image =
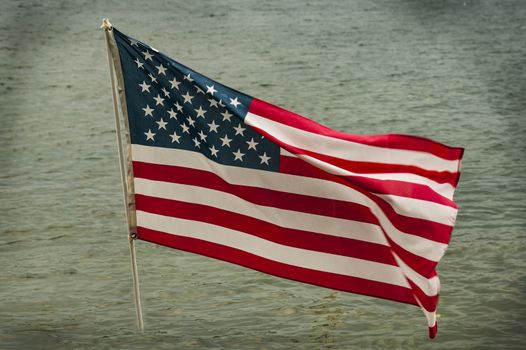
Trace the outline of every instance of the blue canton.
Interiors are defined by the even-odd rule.
[[[279,171],[280,148],[247,125],[243,122],[253,97],[247,95],[216,82],[177,62],[153,48],[118,31],[113,29],[119,52],[124,77],[127,109],[132,143],[151,146],[181,149],[200,153],[212,160],[222,164],[239,166],[264,170]]]

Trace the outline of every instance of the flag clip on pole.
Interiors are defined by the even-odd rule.
[[[108,19],[104,18],[101,27],[105,32],[110,76],[115,116],[115,122],[121,177],[123,188],[124,203],[126,211],[126,221],[128,229],[128,237],[130,252],[136,313],[137,326],[140,332],[143,332],[144,328],[140,295],[135,243],[136,233],[135,205],[133,195],[134,191],[133,186],[133,177],[131,163],[131,143],[129,137],[129,130],[127,118],[127,111],[124,93],[124,82],[118,54],[118,50],[113,35],[112,26]],[[119,101],[123,115],[127,150],[125,155],[123,148],[122,133],[118,107]],[[119,82],[116,84],[115,79]],[[119,97],[117,96],[118,91]]]

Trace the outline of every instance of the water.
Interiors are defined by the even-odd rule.
[[[526,126],[526,3],[522,1],[369,1],[337,2],[207,1],[203,2],[135,1],[1,1],[0,6],[0,266],[0,349],[134,348],[139,349],[347,349],[352,348],[511,349],[523,346],[526,308],[525,210],[526,176],[525,144]],[[138,242],[138,259],[146,327],[144,336],[135,331],[130,272],[103,31],[97,29],[103,16],[108,16],[119,29],[149,43],[199,71],[236,88],[312,118],[334,128],[360,134],[395,132],[421,135],[466,148],[460,185],[456,197],[460,210],[451,245],[439,267],[442,284],[438,339],[429,342],[424,317],[418,308],[387,301],[333,291],[283,280],[217,261],[145,243]]]

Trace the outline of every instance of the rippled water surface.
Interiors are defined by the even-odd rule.
[[[267,1],[27,1],[1,0],[0,5],[0,349],[128,348],[133,349],[345,349],[357,348],[512,349],[524,346],[526,274],[525,238],[526,224],[526,101],[526,2],[522,1]],[[439,337],[429,342],[424,315],[415,307],[291,282],[206,258],[138,241],[138,259],[146,327],[144,335],[136,333],[129,263],[104,38],[98,27],[103,16],[108,16],[120,30],[149,43],[199,71],[236,88],[292,110],[342,131],[361,134],[393,132],[416,134],[466,148],[460,185],[456,197],[460,210],[451,244],[440,266],[442,294],[439,306]]]

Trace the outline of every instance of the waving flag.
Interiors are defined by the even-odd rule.
[[[219,259],[278,276],[325,287],[387,299],[420,306],[427,317],[431,338],[436,334],[436,311],[439,289],[439,281],[435,268],[446,250],[457,213],[452,197],[459,178],[459,168],[463,149],[450,147],[428,139],[396,134],[368,136],[353,135],[332,130],[303,117],[225,86],[171,59],[150,46],[114,30],[122,70],[131,145],[137,238],[146,241]]]

